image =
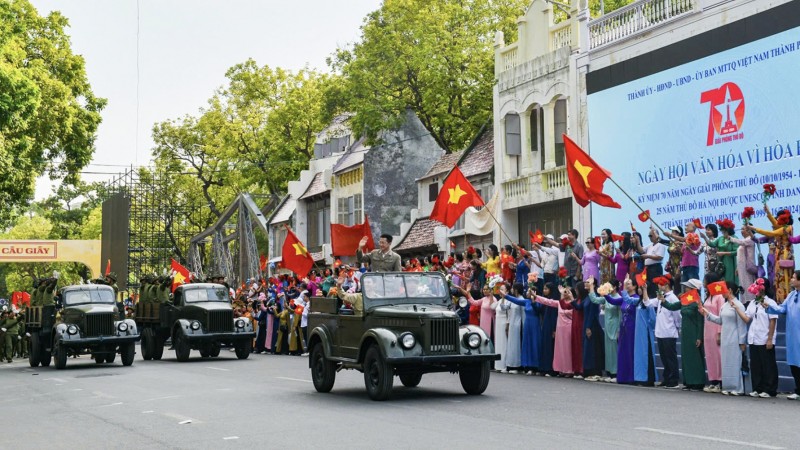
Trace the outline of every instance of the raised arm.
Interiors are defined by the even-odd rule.
[[[624,302],[623,298],[621,297],[613,297],[609,295],[605,295],[605,300],[610,304],[617,306],[621,306]]]
[[[537,295],[535,298],[535,301],[549,307],[558,308],[559,306],[559,302],[560,301],[551,299]]]
[[[639,300],[638,296],[631,296],[624,290],[620,291],[621,296],[623,301],[628,304],[634,305],[638,304]]]
[[[521,306],[525,306],[527,302],[526,300],[514,297],[509,294],[507,294],[503,297],[507,300],[517,305]]]
[[[605,297],[597,295],[597,294],[593,292],[589,292],[589,300],[593,303],[600,305],[605,305],[606,301]]]

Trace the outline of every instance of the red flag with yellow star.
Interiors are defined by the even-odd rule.
[[[721,281],[715,282],[714,283],[708,284],[707,288],[711,296],[712,295],[723,295],[728,293],[728,288],[725,280]]]
[[[685,306],[695,302],[699,304],[701,298],[699,292],[695,289],[683,293],[680,297],[681,304]]]
[[[621,208],[612,198],[603,192],[603,186],[605,181],[610,178],[610,173],[600,166],[586,153],[565,134],[563,134],[568,178],[573,191],[573,197],[578,204],[585,208],[591,201],[604,207]]]
[[[282,262],[284,267],[294,272],[299,276],[305,277],[314,265],[314,260],[304,245],[290,229],[286,226],[287,232],[287,236],[282,248]]]
[[[452,227],[468,207],[472,206],[477,207],[484,206],[485,203],[478,193],[456,165],[443,183],[441,189],[431,212],[430,219],[438,221],[442,223],[448,227]]]
[[[185,283],[190,280],[190,273],[188,269],[173,259],[171,261],[171,269],[173,273],[173,280],[171,289],[174,293],[175,288]]]

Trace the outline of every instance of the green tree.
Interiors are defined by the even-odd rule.
[[[509,43],[516,39],[516,20],[529,4],[528,0],[385,0],[380,9],[368,15],[361,28],[362,40],[349,49],[340,49],[329,59],[329,64],[344,75],[346,84],[331,94],[341,110],[354,112],[353,131],[374,140],[381,130],[398,126],[407,107],[413,110],[440,146],[448,151],[456,151],[463,148],[492,115],[492,91],[494,83],[494,62],[493,39],[496,31],[503,31]]]
[[[0,225],[7,225],[15,212],[33,199],[36,177],[46,173],[52,178],[62,178],[66,184],[77,183],[81,169],[89,163],[93,153],[97,128],[101,120],[100,112],[107,101],[94,96],[86,75],[83,58],[72,53],[69,37],[65,32],[68,22],[66,18],[56,11],[42,18],[28,0],[0,0],[0,206]]]

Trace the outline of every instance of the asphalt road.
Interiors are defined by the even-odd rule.
[[[4,431],[3,448],[189,448],[390,448],[500,448],[514,446],[524,448],[797,448],[800,441],[800,402],[788,401],[783,395],[776,399],[730,398],[721,395],[624,386],[564,379],[493,373],[486,394],[476,397],[464,395],[456,374],[426,374],[418,388],[403,388],[397,378],[391,399],[385,402],[373,402],[366,396],[361,372],[341,371],[331,394],[318,394],[311,383],[307,357],[255,355],[240,361],[225,349],[218,359],[203,359],[194,351],[190,362],[178,363],[170,350],[162,361],[142,361],[139,354],[133,367],[123,367],[120,363],[97,365],[86,356],[69,360],[67,369],[31,368],[22,360],[0,365],[0,418]]]

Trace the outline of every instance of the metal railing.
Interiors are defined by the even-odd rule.
[[[695,12],[697,0],[641,0],[593,20],[589,22],[590,49],[594,49],[631,36],[644,30],[658,26],[682,16]]]

